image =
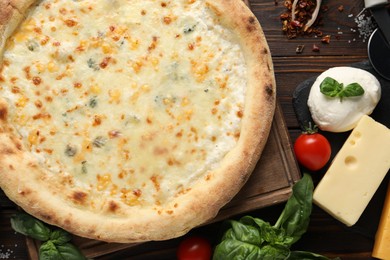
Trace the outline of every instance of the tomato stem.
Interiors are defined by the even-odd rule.
[[[312,122],[308,122],[308,126],[304,126],[304,130],[303,133],[306,134],[314,134],[318,132],[318,128],[317,125],[313,124],[315,125],[312,125]]]

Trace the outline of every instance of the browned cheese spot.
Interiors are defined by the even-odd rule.
[[[0,120],[5,121],[6,121],[8,113],[8,110],[6,104],[0,103]]]
[[[72,198],[75,203],[80,204],[85,204],[87,198],[87,194],[84,192],[80,191],[76,191],[72,194]]]
[[[109,204],[109,211],[114,212],[115,212],[119,209],[119,205],[115,202],[114,201],[110,201]]]

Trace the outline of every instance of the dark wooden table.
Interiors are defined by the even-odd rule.
[[[317,75],[330,67],[346,65],[367,60],[367,40],[360,38],[354,18],[363,8],[363,0],[343,0],[337,1],[323,0],[322,7],[328,10],[323,13],[323,24],[321,28],[324,34],[331,35],[331,40],[329,44],[322,43],[320,37],[309,36],[299,37],[295,39],[288,39],[281,30],[280,14],[286,11],[283,0],[250,0],[251,8],[260,21],[268,41],[273,58],[277,87],[277,93],[291,138],[292,143],[301,132],[292,105],[292,95],[298,84],[304,80]],[[373,234],[377,224],[378,215],[368,212],[355,228],[347,228],[314,205],[314,207],[308,231],[292,249],[310,251],[332,257],[338,256],[344,259],[370,259],[374,241]],[[1,207],[0,222],[0,259],[28,259],[27,249],[24,236],[19,235],[12,231],[9,220],[10,216],[16,211],[16,207],[0,191],[0,203]],[[170,241],[148,243],[148,250],[144,248],[125,250],[99,259],[173,259],[180,239],[175,239]],[[248,213],[252,215],[274,223],[285,205],[281,204]],[[217,232],[220,222],[211,225],[193,230],[190,234],[199,233],[212,237]],[[369,207],[378,209],[382,207],[382,198]],[[299,54],[295,53],[297,45],[305,45],[303,52]],[[314,181],[318,182],[323,173],[312,174]],[[314,43],[320,47],[319,53],[311,51]],[[343,10],[338,10],[342,4]]]

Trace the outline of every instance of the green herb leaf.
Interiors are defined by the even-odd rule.
[[[23,213],[17,213],[11,217],[11,225],[13,229],[17,232],[35,239],[42,241],[46,241],[50,239],[50,234],[51,232],[49,228],[45,226],[45,224],[39,220],[27,214]]]
[[[287,239],[283,242],[286,244],[291,245],[297,241],[306,231],[309,224],[310,217],[312,208],[312,196],[314,187],[310,175],[304,174],[301,180],[293,186],[293,193],[287,202],[285,207],[279,218],[274,226],[276,228],[281,228],[286,232],[285,235]],[[289,238],[292,238],[291,242]]]
[[[330,77],[327,77],[321,82],[320,87],[320,92],[325,95],[331,97],[337,97],[340,92],[343,88],[343,87],[344,86],[334,79]]]
[[[65,231],[66,230],[59,229],[57,229],[53,231],[52,232],[50,235],[50,241],[51,241],[56,245],[62,245],[70,241],[71,239],[71,234]]]
[[[42,260],[60,260],[64,259],[61,255],[59,251],[57,249],[55,245],[52,241],[47,241],[40,246],[39,251],[39,259]]]
[[[306,174],[293,186],[293,193],[287,202],[283,211],[274,226],[258,218],[246,216],[237,221],[232,220],[226,223],[231,227],[224,233],[221,243],[217,245],[214,251],[213,260],[248,259],[320,259],[329,259],[325,257],[314,253],[295,251],[291,252],[289,247],[294,243],[306,232],[309,222],[312,206],[313,183],[310,175]]]
[[[321,82],[320,87],[320,92],[325,95],[329,97],[339,97],[341,100],[346,97],[351,97],[360,96],[364,94],[364,90],[361,85],[357,83],[354,83],[348,84],[345,88],[342,83],[340,83],[336,80],[330,77],[327,77]]]
[[[337,95],[341,98],[346,97],[360,96],[364,94],[364,90],[360,84],[356,83],[351,83],[341,90],[341,92]]]
[[[71,238],[71,234],[61,229],[56,229],[52,231],[49,227],[39,220],[25,213],[18,213],[11,217],[11,225],[14,230],[22,234],[41,241],[44,242],[40,247],[39,252],[39,259],[42,260],[86,260],[86,259],[76,246],[70,243]]]
[[[86,260],[86,257],[82,255],[82,254],[74,245],[70,243],[66,243],[62,245],[57,245],[52,241],[50,240],[42,244],[39,250],[39,259],[42,260]]]

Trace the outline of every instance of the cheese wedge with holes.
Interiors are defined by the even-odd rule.
[[[326,211],[334,217],[348,226],[354,225],[358,220],[376,191],[390,167],[390,129],[374,120],[368,116],[363,116],[348,138],[343,146],[340,150],[326,173],[314,191],[313,198],[314,203]]]
[[[380,221],[376,235],[372,256],[379,259],[390,259],[390,184],[389,182],[387,193],[382,212]]]

